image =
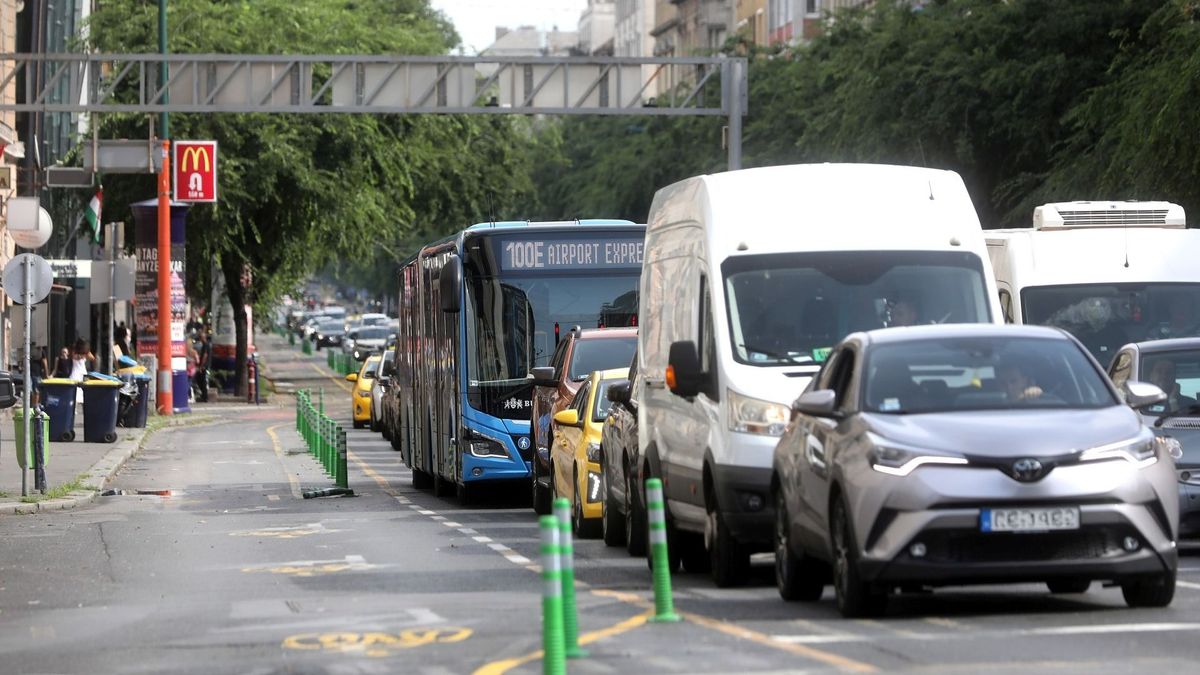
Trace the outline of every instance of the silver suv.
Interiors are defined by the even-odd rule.
[[[1170,450],[1153,436],[1134,408],[1160,401],[1165,394],[1153,385],[1128,381],[1123,398],[1078,341],[1061,330],[1037,327],[960,325],[885,329],[850,335],[836,347],[819,374],[793,405],[793,418],[775,450],[772,482],[776,508],[775,544],[777,585],[785,600],[817,600],[831,579],[840,611],[848,617],[881,613],[892,589],[978,583],[1043,582],[1056,593],[1083,593],[1095,579],[1116,582],[1130,606],[1166,606],[1173,598],[1177,563],[1178,493]]]

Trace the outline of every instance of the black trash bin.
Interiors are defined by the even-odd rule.
[[[72,380],[64,378],[50,378],[42,380],[42,391],[41,402],[43,410],[49,415],[49,436],[52,441],[73,441],[75,437],[74,425],[78,392],[78,383]]]
[[[147,420],[150,376],[142,374],[122,376],[123,380],[133,383],[136,388],[136,393],[128,405],[124,407],[118,421],[121,426],[127,428],[145,428]]]
[[[80,385],[83,394],[84,412],[84,441],[110,443],[117,441],[116,425],[117,421],[119,391],[122,385],[121,381],[105,380],[87,380]]]

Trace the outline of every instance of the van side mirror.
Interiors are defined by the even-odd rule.
[[[558,384],[555,378],[555,368],[551,366],[544,366],[542,367],[536,367],[531,370],[531,375],[534,387],[554,387]]]
[[[18,401],[15,391],[15,387],[11,373],[6,371],[0,371],[0,409],[8,408],[14,406]]]
[[[619,404],[628,405],[631,399],[631,382],[625,381],[611,384],[607,390],[606,395],[607,399],[611,402]]]
[[[686,340],[672,343],[669,349],[667,370],[665,379],[667,387],[676,395],[687,398],[694,397],[699,393],[703,378],[697,346],[694,341]]]
[[[1126,402],[1133,408],[1138,410],[1161,402],[1167,399],[1167,394],[1154,384],[1136,381],[1127,381],[1122,388]]]
[[[792,412],[819,417],[836,417],[836,393],[832,390],[822,389],[802,393],[792,405]]]
[[[457,255],[451,254],[441,270],[439,276],[440,307],[443,312],[450,313],[458,313],[461,308],[461,298],[463,282],[463,272],[461,259]]]

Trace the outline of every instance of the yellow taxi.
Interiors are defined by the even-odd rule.
[[[377,354],[369,357],[363,364],[359,373],[349,373],[345,380],[356,383],[351,393],[352,399],[352,417],[354,429],[368,425],[372,418],[372,401],[371,390],[381,356]]]
[[[581,538],[595,538],[600,534],[603,498],[601,432],[610,404],[606,394],[610,385],[626,380],[629,371],[628,367],[610,370],[594,371],[579,389],[569,407],[557,413],[553,419],[550,475],[554,498],[566,497],[572,502],[572,522],[575,535]]]

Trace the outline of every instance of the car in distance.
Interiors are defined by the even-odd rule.
[[[593,371],[617,368],[628,363],[636,348],[637,328],[573,329],[565,333],[557,344],[549,366],[534,368],[531,372],[534,388],[531,411],[530,435],[533,454],[531,476],[533,509],[543,515],[550,512],[552,484],[549,471],[550,453],[554,441],[551,426],[553,416],[569,406],[579,388]]]
[[[371,387],[371,402],[369,426],[372,431],[381,431],[384,411],[384,402],[388,397],[391,384],[391,366],[395,351],[386,351],[381,354]]]
[[[341,346],[344,353],[358,362],[362,362],[371,354],[380,352],[384,349],[388,336],[388,329],[383,326],[360,326],[347,332]]]
[[[637,414],[637,397],[633,389],[637,373],[637,357],[635,353],[624,382],[618,381],[609,385],[607,395],[611,404],[601,433],[602,465],[605,490],[602,518],[602,535],[605,543],[610,546],[625,545],[630,555],[640,556],[646,554],[646,515],[639,475],[639,460]]]
[[[354,428],[360,428],[370,423],[372,418],[372,386],[381,357],[376,355],[368,358],[363,364],[358,373],[349,373],[345,380],[356,383],[351,393],[352,401],[352,419]]]
[[[1119,349],[1109,368],[1110,377],[1119,390],[1127,381],[1143,381],[1156,385],[1168,395],[1165,401],[1140,409],[1145,421],[1174,453],[1180,505],[1180,539],[1194,539],[1200,536],[1200,393],[1200,338],[1175,338],[1149,341],[1125,345]]]
[[[345,330],[342,321],[338,319],[324,319],[316,325],[312,335],[318,350],[324,347],[332,347],[341,345],[345,335]]]
[[[575,534],[581,538],[592,538],[600,534],[603,499],[603,479],[601,471],[601,429],[611,404],[607,394],[609,387],[625,381],[629,370],[621,368],[592,372],[579,389],[568,407],[556,413],[552,421],[554,444],[551,450],[551,472],[553,497],[567,497],[572,503],[572,523]]]
[[[849,617],[882,613],[892,588],[1011,582],[1045,582],[1053,593],[1082,593],[1096,580],[1116,582],[1129,606],[1165,606],[1173,599],[1177,565],[1178,494],[1174,467],[1167,450],[1132,408],[1160,402],[1165,394],[1152,384],[1128,381],[1124,400],[1077,339],[1060,330],[1041,327],[960,325],[893,328],[851,334],[836,346],[817,377],[793,404],[793,416],[774,453],[772,483],[775,513],[776,579],[780,594],[788,600],[816,600],[831,577],[840,613]]]

